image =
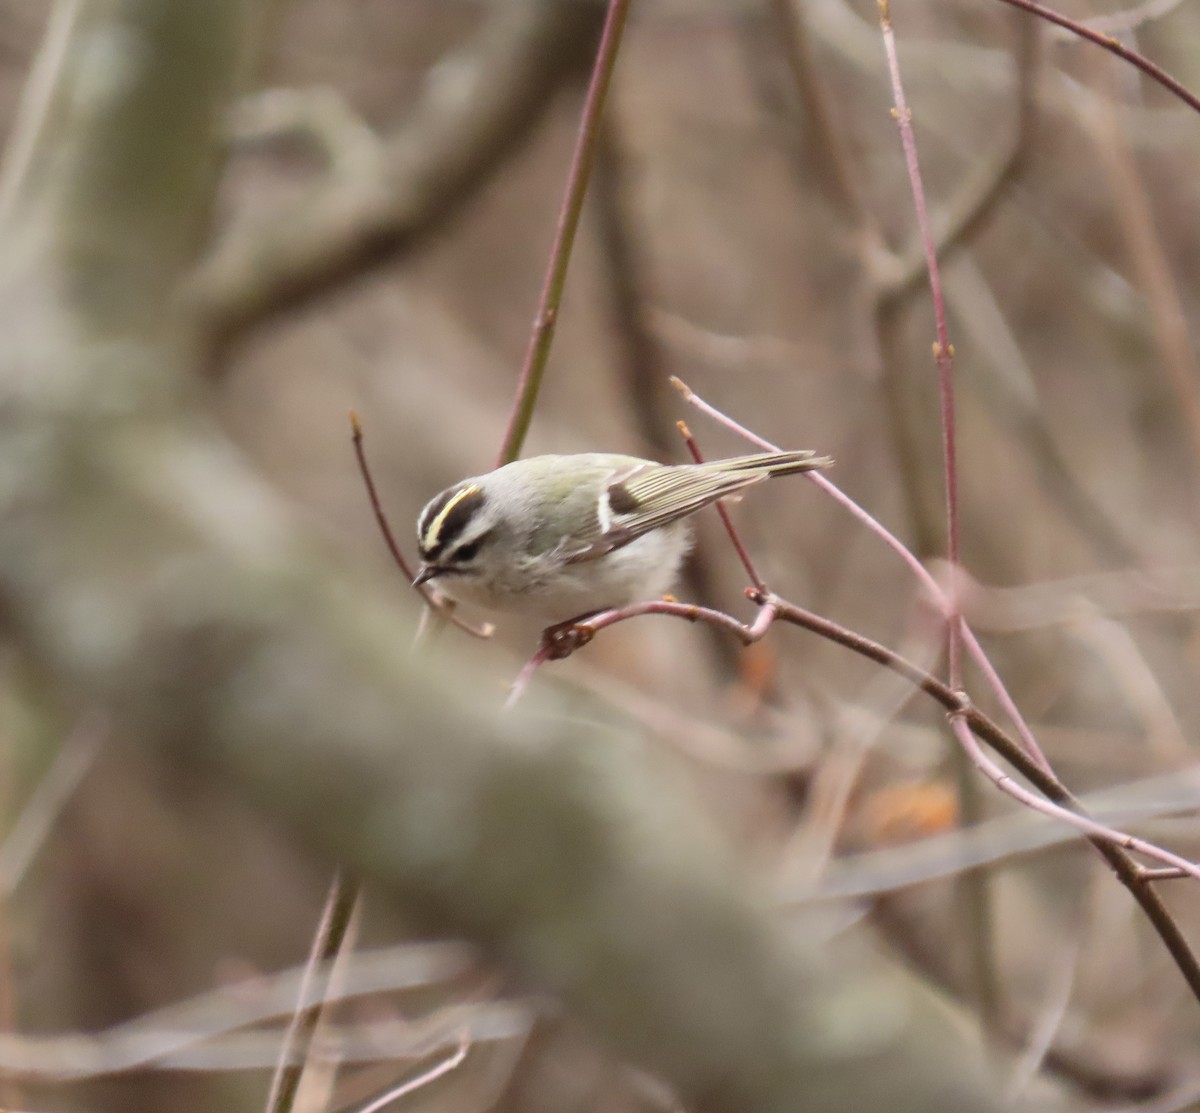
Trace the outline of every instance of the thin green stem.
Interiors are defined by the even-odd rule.
[[[511,416],[498,457],[497,466],[501,466],[518,458],[530,425],[544,376],[563,294],[570,257],[582,210],[600,130],[599,123],[615,64],[630,0],[610,0],[599,48],[586,99],[542,294],[519,380]]]

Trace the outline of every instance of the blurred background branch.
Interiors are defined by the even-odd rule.
[[[339,107],[321,114],[313,131],[326,149],[341,152],[354,139],[359,157],[331,157],[326,170],[296,200],[281,210],[236,218],[200,266],[188,291],[206,337],[227,337],[302,299],[315,296],[400,248],[411,249],[481,188],[498,165],[520,149],[520,139],[535,125],[563,81],[583,74],[601,24],[602,6],[591,0],[515,0],[491,5],[471,39],[429,72],[421,98],[402,125],[370,142],[353,116]]]

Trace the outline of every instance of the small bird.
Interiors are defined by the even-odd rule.
[[[536,456],[511,463],[483,475],[465,479],[432,498],[418,516],[417,536],[422,563],[413,585],[437,580],[437,587],[452,599],[497,610],[528,614],[556,623],[660,596],[671,586],[693,541],[688,517],[705,506],[770,477],[827,467],[833,460],[807,451],[763,453],[703,463],[666,465],[626,455],[599,453]]]

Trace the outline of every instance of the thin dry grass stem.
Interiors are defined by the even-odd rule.
[[[955,368],[953,347],[950,342],[940,272],[937,259],[938,247],[933,231],[920,170],[911,109],[907,102],[900,71],[889,0],[878,0],[881,30],[894,97],[894,117],[897,122],[928,274],[935,319],[935,340],[933,352],[938,371],[946,513],[947,559],[953,569],[960,565],[960,538],[955,407]],[[947,653],[950,684],[957,689],[962,683],[960,609],[956,598],[951,593],[947,615]]]
[[[610,0],[587,94],[567,180],[566,191],[557,226],[537,313],[521,371],[509,423],[497,458],[498,467],[518,458],[531,422],[545,372],[566,280],[567,272],[600,131],[600,118],[615,65],[630,0]]]
[[[1079,961],[1082,948],[1077,935],[1072,935],[1050,967],[1047,980],[1048,984],[1039,1014],[1006,1088],[1006,1099],[1014,1104],[1020,1099],[1042,1067],[1063,1026],[1078,974]]]
[[[15,1033],[18,1029],[18,1015],[7,904],[53,830],[66,805],[92,766],[101,747],[109,737],[110,725],[108,715],[91,709],[80,717],[65,737],[49,769],[41,779],[0,844],[0,1032]],[[0,1082],[0,1100],[6,1108],[17,1109],[21,1102],[19,1079],[5,1076]]]
[[[1129,63],[1181,100],[1195,111],[1200,113],[1200,99],[1185,86],[1143,55],[1125,46],[1111,35],[1063,15],[1032,0],[1000,0],[1009,5],[1020,9],[1067,30],[1073,35],[1091,42]]]
[[[814,886],[827,873],[864,765],[879,738],[895,724],[914,695],[912,687],[905,679],[887,670],[879,670],[862,691],[856,693],[853,706],[841,710],[832,732],[832,739],[812,771],[806,794],[804,813],[784,852],[782,875],[792,885]]]
[[[1194,460],[1200,464],[1200,362],[1192,342],[1185,303],[1187,299],[1181,294],[1158,228],[1154,206],[1117,115],[1112,95],[1097,98],[1092,108],[1082,114],[1085,127],[1107,171],[1116,216],[1139,286],[1145,291],[1156,346],[1170,388],[1176,397],[1178,420],[1182,421]]]
[[[1110,617],[1157,613],[1180,613],[1200,610],[1200,565],[1183,565],[1175,567],[1134,568],[1111,572],[1085,574],[1009,587],[985,586],[964,576],[961,587],[974,626],[993,633],[1014,633],[1072,624],[1095,615]]]
[[[265,1108],[268,1113],[292,1113],[319,1024],[325,1011],[326,1003],[323,993],[314,999],[314,987],[318,978],[323,976],[327,984],[333,973],[330,963],[343,952],[349,937],[349,931],[361,890],[361,884],[339,868],[334,876],[310,950],[300,985],[299,1000],[314,1002],[300,1007],[293,1012],[284,1037]]]
[[[791,885],[784,896],[790,902],[872,898],[931,881],[948,879],[967,871],[998,866],[1072,842],[1078,833],[1055,819],[1023,808],[975,825],[927,835],[917,841],[839,856],[826,875],[810,885]],[[1128,826],[1196,811],[1200,806],[1200,764],[1176,773],[1159,774],[1088,794],[1080,802],[1083,811],[1106,822]],[[1187,875],[1165,867],[1161,870],[1147,868],[1138,870],[1143,880],[1168,880]]]
[[[91,710],[81,716],[68,733],[50,767],[38,784],[0,845],[0,895],[10,896],[20,884],[29,866],[45,843],[63,809],[91,767],[102,745],[108,737],[110,726],[108,716],[98,710]]]
[[[51,7],[43,38],[32,64],[6,146],[3,165],[0,169],[0,222],[7,221],[25,183],[47,120],[53,93],[65,62],[75,23],[82,6],[79,0],[58,0]]]
[[[1188,763],[1194,758],[1194,749],[1157,677],[1127,627],[1097,613],[1081,620],[1072,630],[1075,638],[1092,650],[1108,670],[1115,690],[1123,696],[1127,707],[1143,723],[1148,753],[1158,767],[1177,767]]]
[[[443,943],[407,944],[345,954],[321,967],[307,997],[301,995],[308,966],[256,975],[238,984],[211,990],[99,1031],[36,1036],[0,1032],[0,1075],[42,1081],[75,1081],[143,1070],[228,1071],[272,1069],[279,1060],[279,1038],[274,1021],[290,1019],[299,1003],[306,1008],[320,998],[328,1005],[394,994],[417,994],[420,1000],[441,999],[477,971],[476,956],[463,945]],[[526,1039],[532,1019],[532,1005],[519,1000],[497,1001],[488,999],[448,1010],[440,1007],[413,1020],[377,1017],[330,1028],[330,1041],[346,1062],[361,1063],[430,1058],[457,1043],[457,1035],[467,1023],[474,1044]]]
[[[354,1113],[378,1113],[387,1106],[427,1086],[456,1069],[465,1059],[470,1048],[469,1034],[465,1032],[460,1036],[458,1044],[452,1053],[440,1062],[425,1070],[415,1077],[390,1088],[384,1093],[364,1104],[355,1108]]]
[[[366,457],[362,425],[358,415],[352,410],[349,414],[352,431],[352,439],[357,462],[377,524],[394,561],[411,585],[415,575],[396,541],[385,513]],[[454,608],[435,591],[426,585],[420,585],[416,588],[431,609],[466,633],[478,638],[490,638],[494,632],[494,625],[487,623],[477,626],[462,619],[455,612]]]
[[[714,505],[722,521],[730,540],[754,587],[761,592],[766,591],[766,584],[759,575],[745,546],[722,500],[718,500]],[[678,421],[677,427],[696,463],[703,463],[704,458],[690,429],[684,421]]]
[[[1079,476],[1063,445],[1060,430],[1049,423],[1037,384],[1038,377],[1025,355],[1026,339],[1018,337],[1007,311],[1001,306],[998,288],[977,259],[960,254],[955,266],[953,283],[947,286],[948,307],[953,310],[973,352],[989,366],[971,379],[975,404],[988,414],[989,422],[1015,440],[1015,449],[1033,468],[1041,494],[1054,506],[1054,513],[1083,537],[1107,567],[1119,568],[1144,563],[1140,545],[1126,536],[1129,525],[1103,495]],[[1038,23],[1015,12],[1028,31],[1039,31]]]

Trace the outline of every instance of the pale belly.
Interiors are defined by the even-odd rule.
[[[690,544],[690,531],[683,522],[649,534],[596,560],[559,566],[546,576],[499,576],[487,584],[448,576],[438,584],[439,589],[453,599],[492,610],[513,611],[531,615],[552,624],[596,612],[660,598],[673,584]]]

